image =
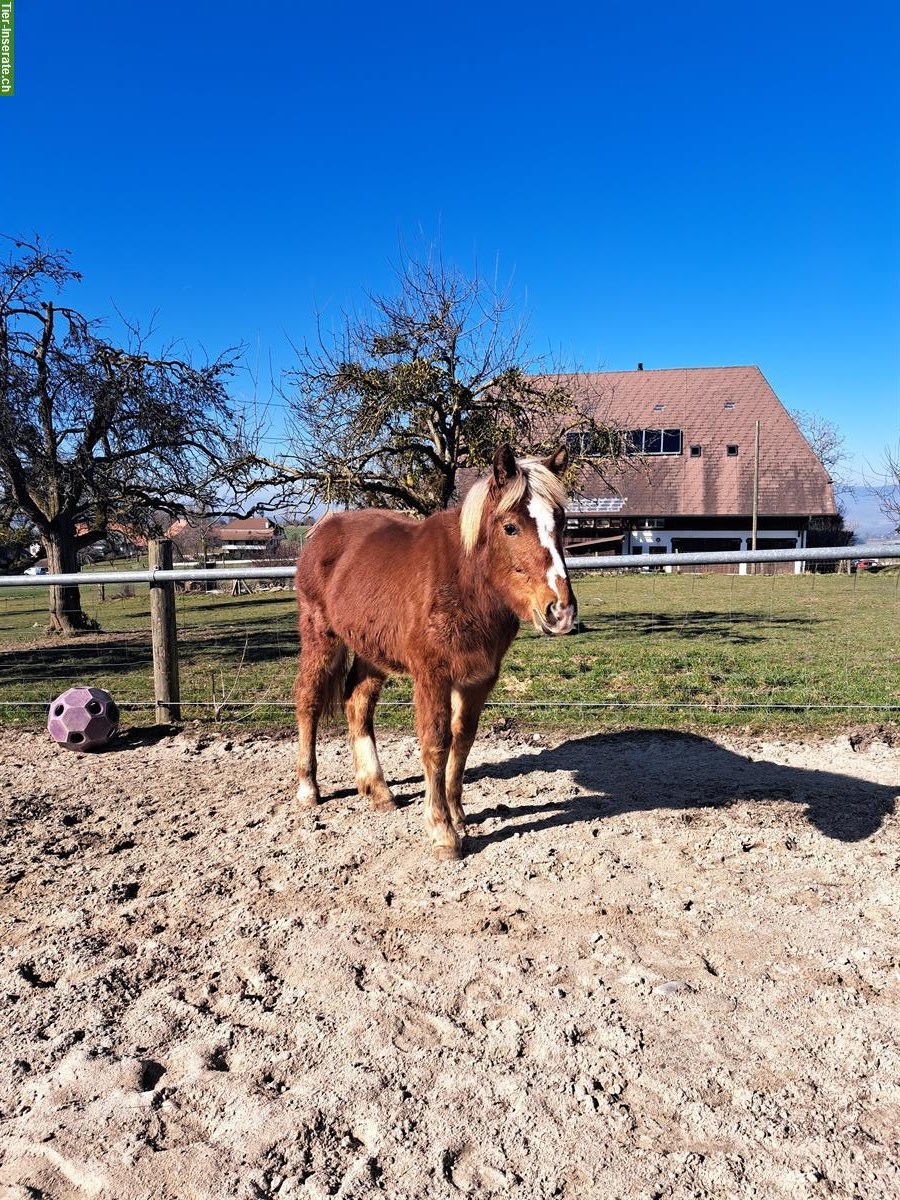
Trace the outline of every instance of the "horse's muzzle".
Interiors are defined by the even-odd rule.
[[[540,614],[536,608],[533,609],[533,623],[538,630],[547,635],[561,635],[569,633],[573,629],[577,613],[577,604],[565,605],[555,603],[548,605],[544,615]]]

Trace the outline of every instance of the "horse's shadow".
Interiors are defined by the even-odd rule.
[[[621,814],[655,810],[698,810],[724,807],[740,802],[788,801],[803,804],[806,819],[825,836],[849,843],[871,837],[894,810],[900,789],[833,772],[754,760],[697,735],[662,731],[636,731],[576,738],[537,752],[524,752],[502,762],[485,763],[467,770],[464,796],[468,821],[475,826],[491,818],[504,820],[499,828],[474,833],[468,840],[472,852],[517,835]],[[477,783],[482,780],[510,780],[527,777],[531,772],[570,772],[579,792],[571,797],[477,807]]]
[[[794,626],[808,628],[812,623],[821,624],[826,618],[770,613],[706,610],[698,610],[669,614],[650,610],[593,615],[590,626],[582,625],[581,632],[610,636],[665,636],[685,640],[713,638],[741,645],[759,643],[770,639],[775,631]]]
[[[400,808],[405,808],[424,796],[424,777],[421,773],[403,778],[396,778],[388,781],[396,804]],[[331,801],[356,798],[359,794],[357,789],[354,785],[341,788],[334,788],[329,790],[325,799]],[[397,789],[406,785],[418,785],[417,790],[402,792],[398,792]]]

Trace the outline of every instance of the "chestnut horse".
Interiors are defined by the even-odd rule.
[[[304,809],[318,804],[315,743],[319,714],[343,701],[359,790],[379,812],[396,808],[381,768],[374,739],[373,714],[384,680],[390,672],[412,676],[417,729],[425,778],[425,822],[437,858],[460,858],[465,828],[461,795],[464,769],[484,704],[497,679],[502,659],[518,631],[520,619],[531,620],[543,634],[565,634],[573,628],[577,606],[562,555],[566,492],[559,478],[568,463],[565,447],[545,461],[517,460],[505,443],[495,454],[492,473],[472,486],[460,509],[441,511],[421,521],[380,509],[329,514],[316,525],[298,562],[296,579],[301,651],[295,694],[299,736],[297,800]]]

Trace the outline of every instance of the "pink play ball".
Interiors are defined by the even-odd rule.
[[[47,729],[53,739],[60,745],[79,752],[97,750],[107,745],[117,735],[119,724],[119,711],[109,692],[97,687],[73,687],[64,692],[51,702],[48,715]]]

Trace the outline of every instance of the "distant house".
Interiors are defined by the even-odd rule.
[[[220,525],[213,526],[209,531],[210,546],[219,557],[235,559],[264,558],[270,555],[282,536],[282,528],[264,517],[239,519]]]
[[[626,429],[634,460],[607,473],[607,483],[588,472],[573,494],[568,518],[567,543],[570,554],[643,554],[750,549],[753,502],[755,423],[760,421],[760,445],[757,549],[799,548],[828,542],[828,532],[839,525],[831,479],[757,366],[610,372],[572,378],[574,390],[594,406],[597,418]],[[570,435],[574,447],[590,451],[577,433]]]
[[[79,551],[80,562],[98,562],[105,559],[132,558],[147,551],[147,537],[145,533],[130,526],[111,521],[107,526],[103,537],[98,539]],[[76,535],[82,536],[90,531],[91,527],[82,521],[76,525]]]

